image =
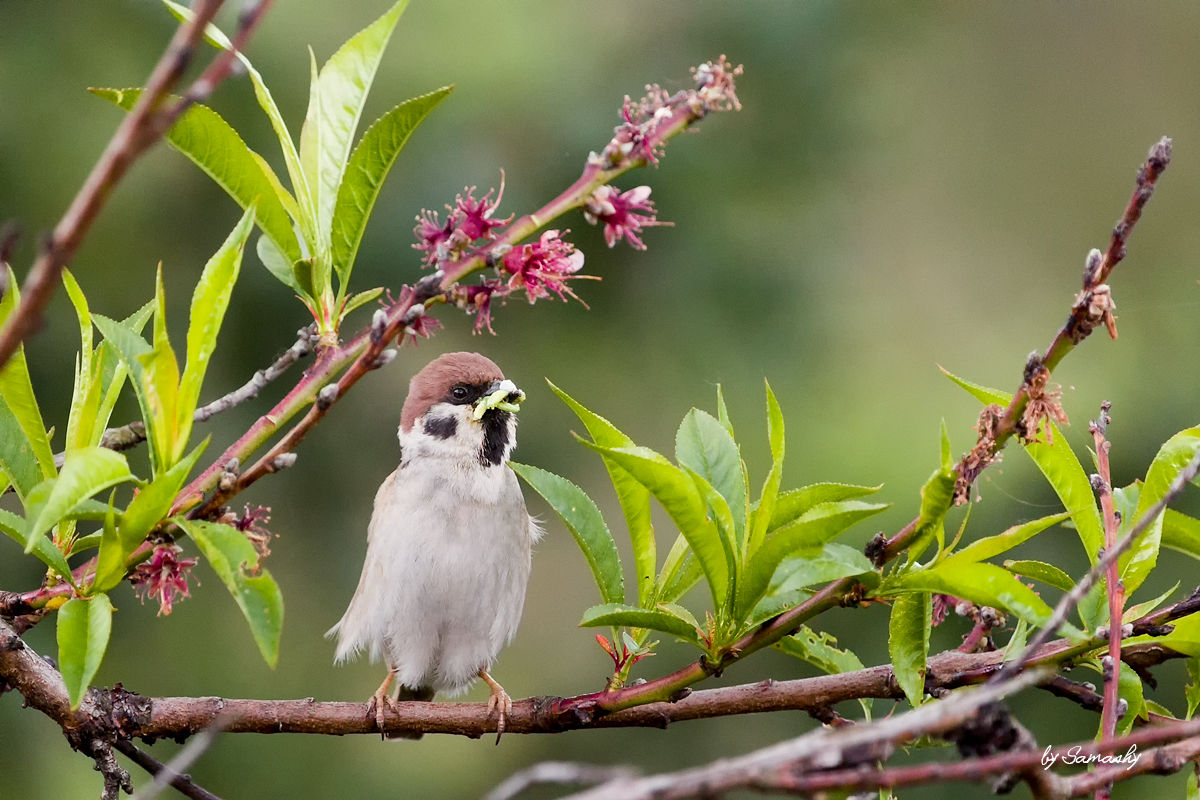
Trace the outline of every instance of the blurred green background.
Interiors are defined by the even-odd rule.
[[[358,700],[370,696],[383,672],[363,662],[335,670],[324,631],[340,617],[357,581],[374,490],[399,459],[394,431],[409,377],[437,353],[469,347],[494,358],[527,393],[517,459],[566,475],[594,495],[621,540],[620,515],[598,459],[570,438],[578,424],[544,386],[546,376],[646,445],[671,453],[676,425],[691,405],[714,410],[716,382],[723,385],[756,485],[767,471],[762,379],[769,378],[788,418],[788,488],[823,479],[886,485],[880,495],[896,507],[845,539],[857,545],[912,518],[920,485],[936,465],[940,419],[946,419],[957,454],[972,445],[977,404],[939,374],[936,364],[982,384],[1013,390],[1028,352],[1045,346],[1068,312],[1088,248],[1105,245],[1148,147],[1163,133],[1174,137],[1176,156],[1112,281],[1122,336],[1114,343],[1097,334],[1058,370],[1078,451],[1100,400],[1112,399],[1115,481],[1133,481],[1169,434],[1198,422],[1200,257],[1200,8],[1194,4],[719,2],[414,2],[402,19],[374,87],[367,120],[406,98],[454,82],[458,88],[412,138],[375,210],[354,275],[355,288],[397,287],[419,275],[410,228],[421,207],[439,208],[466,185],[493,186],[506,170],[505,212],[525,213],[557,194],[608,139],[622,98],[655,81],[672,90],[688,85],[688,67],[724,53],[747,69],[738,87],[744,111],[717,115],[670,145],[660,168],[626,176],[620,188],[650,183],[665,227],[647,231],[648,252],[605,248],[601,234],[576,215],[563,221],[601,282],[576,286],[590,306],[515,301],[495,313],[496,337],[471,335],[471,320],[450,308],[437,312],[447,329],[362,383],[302,445],[297,466],[243,496],[273,508],[273,569],[288,605],[279,670],[265,667],[232,600],[205,566],[191,598],[165,618],[121,588],[112,645],[97,680],[149,694]],[[649,772],[685,767],[748,751],[815,726],[797,712],[677,724],[669,730],[596,731],[475,741],[446,737],[388,745],[373,737],[224,736],[191,772],[221,797],[476,798],[516,769],[546,758],[634,764]],[[23,276],[40,232],[55,224],[121,117],[86,86],[140,86],[174,26],[153,0],[0,0],[0,219],[18,218],[29,234],[13,265]],[[192,284],[240,212],[201,171],[164,146],[139,163],[118,190],[72,266],[95,311],[120,317],[151,297],[154,265],[163,260],[173,322],[181,337]],[[514,697],[596,691],[610,663],[577,619],[598,598],[584,560],[560,522],[535,498],[549,533],[537,550],[522,630],[493,672]],[[307,101],[309,43],[320,61],[389,5],[385,0],[279,0],[248,50],[296,133]],[[204,399],[232,390],[289,345],[307,313],[248,253]],[[9,694],[0,700],[0,799],[96,796],[100,781],[86,758],[70,752],[56,726]],[[1026,456],[1013,448],[985,476],[969,536],[985,536],[1058,507]],[[27,353],[48,421],[64,426],[78,329],[61,292]],[[1012,703],[1044,744],[1092,737],[1098,717],[1040,694]],[[886,608],[829,613],[821,623],[869,664],[886,662]],[[268,159],[278,154],[245,78],[224,84],[211,102]],[[259,399],[206,425],[216,454],[287,388],[285,379]],[[767,651],[709,685],[813,674],[799,662]],[[1020,551],[1080,572],[1085,561],[1072,531],[1054,529]],[[38,564],[10,543],[0,546],[0,587],[30,589],[41,579]],[[1183,581],[1183,593],[1198,582],[1193,564],[1169,553],[1136,600]],[[667,643],[634,674],[650,678],[684,665],[692,653]],[[1152,698],[1181,711],[1183,667],[1169,664]],[[1122,785],[1116,796],[1136,797],[1156,786],[1183,794],[1179,776]],[[935,648],[955,647],[966,624],[954,618],[935,633]],[[55,653],[51,621],[27,636],[40,653]],[[903,797],[963,797],[961,786],[905,791]],[[137,413],[126,399],[114,422]],[[675,537],[664,521],[659,547]]]

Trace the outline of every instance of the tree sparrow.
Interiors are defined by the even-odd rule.
[[[386,705],[399,712],[388,688],[398,682],[400,699],[431,700],[436,692],[458,695],[480,677],[490,686],[489,713],[498,709],[498,737],[513,703],[502,687],[488,674],[500,650],[514,637],[520,620],[531,563],[531,546],[542,534],[527,511],[516,476],[507,465],[516,443],[516,411],[524,396],[490,359],[474,353],[459,352],[441,355],[413,377],[402,411],[399,435],[402,455],[399,467],[385,479],[376,496],[368,533],[368,549],[358,587],[344,616],[326,635],[337,635],[336,661],[340,664],[366,649],[374,663],[381,656],[389,672],[367,707],[383,732]],[[398,738],[420,738],[420,733],[399,733]]]

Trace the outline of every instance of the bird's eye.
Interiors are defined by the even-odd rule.
[[[461,401],[466,399],[468,395],[468,391],[466,387],[460,385],[453,388],[451,394],[454,399]]]

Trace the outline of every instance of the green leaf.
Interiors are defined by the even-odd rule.
[[[31,552],[36,545],[36,539],[41,537],[63,518],[70,509],[96,493],[132,478],[124,455],[98,446],[68,451],[62,470],[49,495],[29,529],[25,552]]]
[[[24,504],[28,493],[44,479],[39,463],[33,451],[33,447],[21,426],[20,422],[1,396],[0,399],[0,470]]]
[[[340,291],[344,294],[366,225],[383,184],[398,155],[411,135],[426,117],[452,90],[452,85],[407,101],[392,109],[375,122],[366,132],[350,159],[338,189],[332,218],[331,241],[333,263],[338,275]]]
[[[874,573],[875,567],[865,556],[861,550],[834,543],[827,543],[820,549],[816,549],[788,558],[781,562],[771,582],[770,594],[782,594],[810,586],[826,583],[844,578]]]
[[[954,465],[952,459],[951,442],[944,417],[941,422],[941,465],[943,470],[951,470]]]
[[[309,202],[309,193],[294,143],[283,119],[270,93],[258,72],[241,52],[237,52],[237,56],[248,72],[258,103],[268,117],[280,143],[291,182],[297,195],[305,204]],[[223,50],[233,50],[232,42],[211,22],[206,28],[205,39],[211,45]],[[178,20],[192,20],[192,11],[169,0],[163,0],[170,11]],[[299,221],[302,227],[310,227],[316,213],[311,208],[307,208]]]
[[[604,455],[603,460],[621,505],[633,547],[638,590],[638,605],[648,607],[655,595],[657,562],[656,545],[651,517],[650,492],[612,459]],[[551,389],[578,417],[595,443],[604,447],[636,447],[635,443],[607,420],[585,408],[548,380]],[[660,599],[673,599],[659,594]]]
[[[256,252],[261,262],[275,278],[290,288],[303,298],[312,296],[302,288],[293,271],[293,266],[270,239],[261,235],[256,242]]]
[[[1178,589],[1181,582],[1177,581],[1173,586],[1158,596],[1151,600],[1136,604],[1125,609],[1122,615],[1122,623],[1132,622],[1150,613],[1156,609]]]
[[[741,626],[741,632],[749,632],[756,628],[763,623],[784,613],[799,605],[813,595],[812,590],[796,590],[790,592],[765,596],[758,602],[743,622]]]
[[[795,634],[784,638],[774,645],[775,649],[801,659],[828,674],[840,674],[864,669],[863,662],[849,649],[839,649],[837,639],[827,632],[816,632],[806,626],[802,626]],[[869,719],[873,699],[866,698],[860,700],[867,718]]]
[[[908,550],[908,564],[914,564],[936,537],[940,545],[944,539],[944,520],[953,503],[953,494],[957,475],[951,470],[939,469],[933,473],[921,489],[921,507],[913,541]]]
[[[924,683],[931,626],[931,611],[930,594],[921,592],[916,592],[898,597],[893,604],[889,624],[889,652],[897,682],[913,707],[920,706],[924,696]]]
[[[743,549],[743,562],[749,562],[763,543],[774,515],[774,510],[781,481],[785,451],[785,436],[783,416],[775,396],[768,383],[765,382],[767,403],[768,432],[772,461],[772,465],[748,527],[747,540]]]
[[[722,610],[728,607],[732,598],[736,595],[738,572],[737,536],[732,514],[724,497],[705,479],[690,469],[684,467],[688,474],[693,480],[697,488],[707,504],[710,516],[716,523],[722,546],[725,552],[729,579],[727,600],[717,607]]]
[[[69,566],[61,551],[45,536],[34,539],[33,554],[56,572],[73,583]],[[8,511],[0,509],[0,531],[19,543],[24,547],[28,539],[26,532],[26,523],[24,519]]]
[[[175,522],[180,525],[197,544],[211,567],[226,585],[248,622],[255,641],[267,664],[274,669],[278,661],[280,639],[284,612],[282,596],[272,576],[265,568],[256,576],[246,572],[258,567],[258,557],[252,545],[239,530],[226,525],[176,517]]]
[[[930,592],[947,594],[966,599],[978,604],[1006,610],[1036,626],[1043,626],[1052,613],[1050,608],[1028,587],[1007,571],[995,565],[984,563],[950,563],[948,559],[932,568],[913,571],[896,578],[887,580],[876,594],[888,596],[904,592]],[[1073,632],[1068,625],[1063,627],[1069,633]]]
[[[329,222],[333,219],[340,186],[350,154],[354,135],[379,63],[397,21],[407,5],[407,0],[400,0],[377,20],[346,42],[322,67],[310,106],[301,143],[301,159],[305,157],[305,135],[313,124],[319,129],[315,141],[310,137],[310,147],[315,146],[317,173],[309,173],[310,187],[316,199],[315,205],[322,230],[329,231]],[[313,100],[319,104],[319,112],[311,107]]]
[[[703,569],[688,545],[686,538],[679,534],[668,554],[655,586],[655,596],[661,601],[670,602],[683,598],[704,576]]]
[[[190,436],[193,418],[208,365],[217,343],[217,339],[229,302],[233,287],[239,275],[244,247],[251,230],[254,205],[251,205],[222,245],[207,263],[193,293],[187,339],[187,360],[179,385],[176,403],[176,426],[178,431],[175,450],[172,454],[172,462],[182,457]]]
[[[705,412],[693,408],[683,419],[676,436],[676,459],[679,465],[688,469],[703,477],[727,502],[733,525],[733,542],[740,542],[744,534],[747,488],[742,476],[740,455],[736,443],[722,424],[715,418]]]
[[[716,523],[707,516],[707,504],[692,478],[654,451],[641,447],[611,448],[584,442],[589,447],[612,459],[655,496],[684,536],[698,559],[708,582],[716,609],[722,608],[727,598],[730,581],[725,544]]]
[[[260,228],[275,244],[279,250],[295,260],[301,257],[301,251],[288,214],[272,180],[264,172],[260,161],[231,126],[216,112],[202,104],[195,104],[183,114],[166,135],[168,142],[216,182],[239,206],[248,211],[253,207],[253,214]],[[137,102],[142,89],[89,89],[92,93],[128,111]]]
[[[744,578],[738,588],[738,598],[734,613],[740,619],[753,608],[766,593],[773,575],[783,560],[797,552],[821,547],[856,523],[888,508],[886,504],[868,504],[857,501],[823,504],[812,509],[790,525],[775,531],[752,557],[745,569]]]
[[[1013,527],[1001,534],[976,541],[943,560],[942,564],[947,565],[985,561],[1007,551],[1049,528],[1066,520],[1071,514],[1065,512],[1038,519]]]
[[[721,424],[727,431],[731,439],[736,439],[733,427],[724,398],[721,385],[718,383],[716,387],[717,393],[718,418]]]
[[[509,462],[512,470],[543,497],[559,515],[579,545],[591,569],[604,603],[617,604],[624,602],[624,586],[620,561],[616,546],[599,510],[591,499],[576,485],[566,479],[535,467]]]
[[[1165,496],[1171,484],[1182,469],[1191,461],[1200,445],[1200,425],[1177,433],[1164,443],[1155,457],[1148,471],[1137,502],[1137,513],[1131,517],[1126,516],[1129,525],[1135,524],[1149,509]],[[1119,563],[1121,579],[1130,595],[1143,583],[1156,564],[1163,525],[1162,514],[1140,537],[1130,550],[1121,556]]]
[[[120,518],[119,528],[109,532],[107,518],[98,559],[96,578],[99,592],[118,585],[126,573],[126,560],[153,529],[161,523],[169,514],[176,496],[209,442],[208,437],[191,453],[139,491]]]
[[[57,638],[59,650],[58,666],[67,688],[72,710],[77,709],[96,674],[103,659],[111,633],[111,619],[113,608],[107,595],[100,594],[90,599],[72,598],[58,611],[57,628]]]
[[[0,371],[0,396],[28,441],[30,450],[38,465],[43,478],[55,476],[54,456],[30,378],[23,346],[19,346]],[[4,325],[9,316],[19,303],[19,285],[10,267],[4,264],[7,274],[7,288],[0,300],[0,326]]]
[[[91,432],[95,418],[94,407],[89,415],[85,410],[89,405],[98,407],[100,382],[92,379],[93,367],[93,355],[92,341],[93,327],[86,298],[69,270],[63,269],[62,279],[68,295],[75,309],[80,328],[81,344],[80,352],[76,363],[75,378],[65,440],[65,450],[91,445]]]
[[[341,318],[344,318],[361,306],[379,297],[383,294],[383,286],[357,293],[346,300],[340,313]]]
[[[1189,677],[1189,681],[1185,688],[1185,693],[1187,705],[1187,719],[1192,719],[1196,709],[1200,704],[1200,658],[1193,657],[1188,659],[1186,664]]]
[[[1168,508],[1164,513],[1163,518],[1161,536],[1161,545],[1168,548],[1200,560],[1200,520],[1191,517]]]
[[[1008,560],[1003,563],[1004,567],[1013,573],[1036,580],[1068,593],[1074,588],[1075,584],[1073,580],[1066,572],[1055,566],[1044,562],[1028,560]]]
[[[126,560],[129,553],[123,548],[116,524],[116,515],[114,505],[115,489],[110,498],[100,536],[96,570],[91,589],[94,592],[106,592],[119,585],[126,573]]]
[[[882,486],[869,487],[828,482],[815,484],[778,494],[768,533],[794,521],[815,506],[824,503],[853,499],[870,495],[878,491]]]
[[[666,611],[645,609],[619,604],[606,604],[592,607],[586,611],[580,623],[581,627],[623,626],[655,630],[674,635],[699,646],[703,646],[697,629],[682,618]]]
[[[1135,722],[1140,718],[1144,721],[1148,718],[1142,680],[1135,670],[1127,664],[1121,661],[1118,679],[1118,698],[1127,702],[1127,711],[1125,715],[1119,722],[1117,731],[1118,735],[1125,735],[1131,730]]]
[[[962,379],[950,373],[939,365],[939,369],[951,380],[986,405],[991,404],[1006,406],[1012,401],[1012,394],[984,387]]]

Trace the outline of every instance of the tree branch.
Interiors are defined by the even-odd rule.
[[[191,105],[209,95],[233,69],[236,49],[240,51],[273,0],[259,0],[241,15],[233,50],[219,54],[179,101],[163,106],[168,94],[184,73],[208,24],[223,4],[223,0],[198,0],[191,20],[180,26],[149,77],[145,89],[128,115],[124,118],[32,267],[22,288],[21,302],[0,330],[0,368],[4,365],[25,339],[41,327],[43,311],[57,287],[62,271],[71,260],[114,189],[131,167],[174,123]]]
[[[542,762],[512,775],[484,797],[483,800],[510,800],[535,785],[554,784],[576,784],[580,785],[601,784],[616,780],[623,780],[636,777],[637,771],[629,767],[613,767],[567,762]]]

